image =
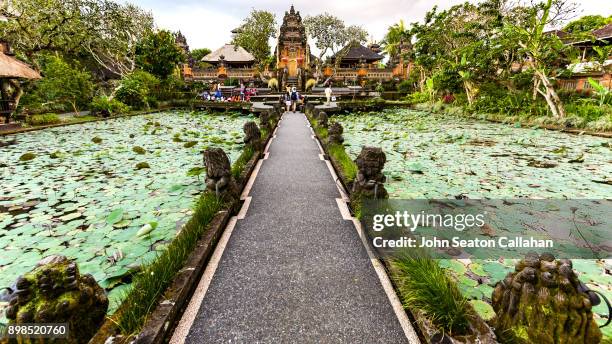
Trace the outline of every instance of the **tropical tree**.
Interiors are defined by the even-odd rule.
[[[58,52],[64,55],[89,55],[99,64],[107,70],[118,75],[126,75],[135,68],[134,55],[136,43],[146,35],[153,27],[152,15],[133,5],[116,3],[110,0],[7,0],[0,2],[0,15],[7,19],[0,23],[0,37],[9,42],[16,52],[24,56],[35,68],[40,69],[35,56],[42,53]]]
[[[314,40],[314,44],[318,48],[319,52],[317,67],[317,82],[320,75],[323,62],[323,57],[330,53],[335,55],[345,46],[352,41],[363,43],[368,40],[368,32],[358,25],[346,26],[343,20],[326,12],[315,16],[307,16],[303,22],[308,35]]]
[[[91,74],[77,65],[72,65],[57,54],[40,57],[40,63],[42,67],[43,79],[38,81],[32,94],[28,95],[31,99],[35,99],[42,104],[51,105],[60,105],[63,111],[71,108],[77,114],[79,107],[88,105],[93,95],[94,84],[91,80]]]
[[[167,78],[175,71],[178,64],[185,61],[185,57],[182,51],[175,42],[175,37],[170,31],[164,30],[150,33],[141,41],[138,44],[136,48],[136,63],[138,67],[150,73],[163,80]]]
[[[599,15],[588,15],[580,18],[576,20],[572,21],[565,26],[563,30],[569,33],[574,34],[580,34],[589,33],[594,30],[601,28],[610,23],[612,23],[612,16],[606,17]]]
[[[139,42],[153,31],[154,21],[151,13],[131,4],[120,4],[105,0],[99,0],[88,10],[93,14],[87,16],[87,24],[94,29],[83,39],[82,46],[94,59],[98,64],[111,73],[123,77],[133,72],[136,67],[136,51]]]
[[[382,42],[382,46],[384,51],[392,58],[396,57],[400,52],[401,44],[410,44],[412,37],[411,31],[407,28],[403,20],[400,20],[399,22],[389,27],[387,32]]]
[[[8,0],[0,2],[0,15],[7,20],[0,22],[0,37],[10,43],[13,49],[24,56],[35,68],[41,69],[35,58],[36,54],[47,52],[59,52],[66,53],[79,51],[81,47],[81,40],[90,33],[90,27],[83,20],[82,8],[92,1],[86,0]]]
[[[496,77],[500,50],[496,37],[500,30],[501,26],[499,19],[499,1],[491,0],[478,5],[468,3],[454,6],[447,10],[439,12],[436,7],[426,14],[425,20],[422,24],[414,23],[410,32],[416,39],[413,49],[415,60],[421,69],[421,89],[424,90],[424,82],[429,76],[435,81],[434,85],[439,89],[452,92],[458,87],[463,88],[466,94],[468,102],[472,104],[479,91],[479,84]],[[397,37],[402,26],[397,25],[392,36]]]
[[[270,55],[271,48],[269,44],[270,38],[275,38],[276,34],[276,19],[273,13],[266,11],[253,9],[248,17],[244,19],[241,25],[235,31],[232,43],[241,46],[253,55],[260,63],[260,67],[264,67],[263,64]]]
[[[534,93],[542,96],[548,105],[554,117],[559,118],[564,118],[566,114],[563,104],[556,91],[551,76],[554,67],[562,57],[571,54],[572,48],[564,44],[557,35],[547,33],[544,28],[557,24],[574,11],[572,5],[562,0],[547,0],[529,7],[521,8],[521,12],[527,14],[526,20],[517,21],[507,16],[504,21],[504,34],[509,37],[508,41],[513,42],[518,46],[520,52],[529,62],[529,67],[534,71]]]
[[[207,48],[197,48],[199,49],[195,49],[191,50],[190,55],[195,61],[200,61],[207,55],[211,53],[211,50]]]

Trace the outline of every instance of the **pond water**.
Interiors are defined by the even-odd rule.
[[[101,286],[110,290],[111,312],[118,306],[122,289],[130,287],[121,280],[141,264],[154,259],[190,217],[194,200],[204,188],[204,176],[194,172],[203,165],[201,151],[210,146],[222,147],[234,162],[242,150],[242,125],[253,117],[245,116],[179,112],[166,112],[41,130],[2,138],[3,142],[15,138],[18,143],[0,148],[0,288],[10,286],[19,275],[30,270],[41,257],[58,253],[77,260],[81,273],[91,273]],[[155,228],[148,236],[138,236],[137,232],[146,224],[152,224]],[[34,153],[34,158],[28,161],[19,160],[26,153]]]
[[[377,113],[346,114],[334,118],[343,124],[346,150],[354,159],[364,145],[382,147],[388,157],[384,172],[388,176],[386,186],[392,199],[444,199],[465,196],[472,198],[510,199],[519,197],[553,199],[609,199],[612,195],[612,140],[588,135],[573,135],[554,131],[485,122],[479,122],[403,109],[395,109]],[[442,266],[451,270],[465,296],[470,298],[483,317],[488,317],[492,309],[480,300],[489,302],[493,284],[513,269],[515,261],[510,259],[493,260],[439,260]],[[602,292],[612,299],[612,261],[574,260],[574,267],[581,274],[580,278],[591,287]],[[601,315],[607,315],[607,309],[603,303],[594,310]],[[604,330],[610,337],[610,327]]]

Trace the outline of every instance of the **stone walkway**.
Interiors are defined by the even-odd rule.
[[[402,327],[352,222],[343,219],[336,200],[341,197],[326,163],[319,158],[320,151],[303,113],[285,113],[269,149],[269,158],[263,161],[249,195],[251,199],[246,215],[235,224],[227,242],[222,238],[217,250],[218,262],[211,262],[172,339],[171,343],[283,343],[287,342],[368,343],[409,343],[405,333],[407,322],[409,328],[408,335],[413,334],[409,322],[405,321]]]

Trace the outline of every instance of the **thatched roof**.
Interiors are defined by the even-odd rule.
[[[363,58],[366,62],[370,63],[381,60],[385,57],[358,43],[359,42],[352,41],[338,52],[336,55],[332,56],[332,61],[335,61],[336,56],[343,56],[341,60],[346,61],[352,60],[357,61]]]
[[[612,23],[610,23],[603,27],[592,32],[594,36],[598,39],[608,39],[612,38]]]
[[[220,56],[224,56],[224,60],[227,62],[244,63],[254,62],[255,60],[254,56],[247,51],[242,47],[230,44],[227,44],[222,47],[216,50],[205,56],[202,60],[204,62],[215,63],[219,62]]]
[[[16,78],[35,79],[39,79],[41,78],[40,74],[31,68],[26,64],[12,57],[0,52],[0,78]]]

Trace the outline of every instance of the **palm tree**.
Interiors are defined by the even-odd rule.
[[[401,44],[410,44],[411,40],[411,34],[409,29],[405,25],[404,21],[400,20],[399,22],[389,27],[388,31],[384,38],[382,42],[383,49],[392,59],[400,53]]]

